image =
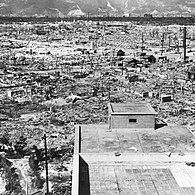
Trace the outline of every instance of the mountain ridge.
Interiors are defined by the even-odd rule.
[[[93,15],[123,15],[127,14],[136,15],[152,14],[161,16],[171,14],[184,14],[195,15],[195,0],[0,0],[0,15],[9,16],[41,16],[62,17],[70,15],[72,16],[92,14]]]

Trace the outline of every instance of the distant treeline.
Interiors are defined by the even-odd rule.
[[[195,17],[66,17],[62,18],[58,17],[12,17],[0,16],[0,23],[4,23],[21,22],[27,22],[36,23],[49,22],[68,21],[81,21],[79,20],[86,21],[90,20],[93,21],[115,21],[130,22],[134,22],[138,24],[147,24],[166,25],[170,25],[174,24],[183,25],[194,25],[195,23]]]

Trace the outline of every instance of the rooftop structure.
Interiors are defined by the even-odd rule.
[[[163,194],[180,195],[187,194],[191,195],[195,194],[195,169],[190,166],[188,162],[195,162],[195,149],[193,144],[195,140],[193,135],[186,127],[180,126],[166,126],[152,131],[147,128],[121,128],[109,129],[109,124],[103,124],[99,125],[84,125],[77,128],[76,133],[74,155],[72,195],[93,195],[102,194],[109,195],[113,194],[120,195],[139,194],[152,195]],[[141,114],[152,115],[156,114],[150,106],[146,104],[134,106],[134,109],[131,109],[133,106],[129,104],[110,104],[111,113],[120,114],[124,116],[131,114],[135,116]]]
[[[151,106],[152,105],[144,103],[138,104],[131,103],[125,104],[114,104],[110,103],[108,107],[109,107],[109,124],[111,129],[120,128],[128,128],[132,129],[143,128],[154,129],[155,125],[155,115],[157,114]]]

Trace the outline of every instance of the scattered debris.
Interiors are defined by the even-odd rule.
[[[121,153],[119,152],[115,152],[115,156],[117,157],[121,155]]]
[[[186,162],[187,167],[188,166],[195,167],[195,162]]]

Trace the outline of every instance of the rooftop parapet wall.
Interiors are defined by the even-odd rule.
[[[108,105],[110,114],[113,115],[134,115],[132,114],[137,115],[137,114],[140,115],[155,115],[157,114],[150,104],[146,103],[115,103],[109,103]]]

